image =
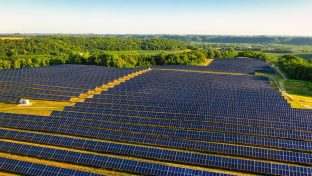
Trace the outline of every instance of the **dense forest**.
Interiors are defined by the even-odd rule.
[[[25,67],[35,67],[46,66],[52,64],[64,64],[68,63],[77,64],[89,64],[115,67],[132,67],[171,64],[190,64],[194,65],[199,64],[205,60],[207,56],[203,52],[188,50],[188,43],[175,40],[165,39],[133,39],[117,38],[95,37],[84,36],[80,37],[74,36],[40,36],[38,37],[29,37],[19,40],[0,40],[0,69],[5,69]],[[173,53],[145,54],[120,54],[108,53],[105,51],[129,51],[131,50],[145,50],[178,51],[181,52]]]
[[[0,40],[0,70],[5,69],[27,67],[35,67],[46,66],[56,64],[83,64],[98,65],[110,67],[119,67],[124,68],[174,64],[181,65],[199,65],[203,63],[208,59],[212,59],[216,58],[220,59],[225,58],[248,57],[257,58],[278,64],[281,69],[287,74],[289,78],[296,79],[308,80],[312,81],[312,60],[308,60],[292,55],[285,55],[281,57],[272,56],[264,53],[263,50],[258,50],[254,48],[229,45],[219,46],[204,44],[198,44],[162,38],[124,38],[85,36],[37,36],[35,37],[25,36],[20,40]],[[147,53],[148,54],[133,53],[129,54],[125,51],[160,51],[155,54]],[[122,51],[117,54],[109,51]]]
[[[89,36],[81,37],[59,36],[48,36],[46,37],[32,37],[26,38],[22,40],[0,40],[0,45],[1,53],[6,54],[10,57],[10,53],[13,50],[19,54],[37,54],[48,53],[56,55],[57,54],[66,52],[67,53],[78,51],[86,51],[95,52],[101,50],[116,50],[114,51],[123,50],[121,51],[128,50],[182,50],[187,48],[187,43],[175,40],[165,39],[130,39],[116,38],[94,37],[87,37]]]
[[[312,37],[308,37],[286,36],[234,36],[212,35],[164,35],[166,34],[158,35],[142,35],[134,34],[122,35],[116,34],[118,35],[106,34],[90,34],[89,36],[100,38],[115,38],[119,39],[123,38],[134,39],[157,39],[162,38],[187,42],[197,42],[220,43],[235,43],[240,44],[244,43],[253,44],[273,44],[294,45],[312,45]],[[54,34],[56,35],[50,34],[12,34],[10,35],[0,35],[0,36],[19,36],[23,37],[26,36],[32,37],[37,36],[59,36],[59,34]],[[85,35],[79,34],[72,34],[68,35],[61,35],[66,36],[85,37]]]
[[[178,40],[188,42],[199,42],[220,43],[240,43],[261,44],[276,44],[297,45],[312,45],[312,37],[292,37],[270,36],[227,36],[205,35],[105,35],[107,36],[121,38],[139,38],[143,39],[156,38],[165,38],[174,40]]]
[[[312,62],[311,60],[307,60],[296,56],[290,55],[284,55],[283,57],[278,60],[279,67],[285,72],[288,76],[289,77],[293,79],[299,79],[312,81]]]
[[[291,55],[283,55],[282,57],[278,57],[270,56],[261,52],[247,51],[243,51],[245,52],[240,52],[238,56],[255,58],[268,61],[277,64],[280,69],[291,79],[295,79],[302,80],[312,81],[312,60],[309,60],[301,58],[297,56]]]

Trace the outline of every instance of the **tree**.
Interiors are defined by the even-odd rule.
[[[13,68],[20,68],[21,66],[20,60],[16,59],[13,63]]]
[[[2,68],[5,69],[10,69],[11,67],[11,62],[7,60],[3,60],[2,63]]]

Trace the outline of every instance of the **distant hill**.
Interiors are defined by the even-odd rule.
[[[169,35],[165,34],[159,35],[151,35],[129,34],[125,35],[121,34],[84,34],[11,34],[1,35],[0,33],[0,37],[15,36],[13,37],[34,36],[52,36],[56,35],[69,36],[100,36],[104,37],[125,38],[138,38],[142,39],[157,38],[164,38],[183,41],[188,42],[198,42],[221,43],[240,43],[261,44],[274,44],[297,45],[312,45],[312,37],[280,36],[233,36],[211,35]]]
[[[262,44],[276,44],[297,45],[312,45],[312,37],[296,37],[268,36],[225,36],[205,35],[105,35],[108,36],[112,37],[131,38],[165,38],[183,41],[190,42],[199,42],[220,43],[241,43]]]

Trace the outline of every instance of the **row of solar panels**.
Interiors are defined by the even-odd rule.
[[[157,70],[153,70],[152,74],[145,75],[141,78],[137,77],[131,80],[134,82],[137,82],[137,84],[129,85],[125,85],[123,84],[115,90],[120,90],[124,89],[140,91],[147,89],[153,89],[159,87],[161,84],[161,89],[170,91],[170,88],[178,84],[182,85],[186,85],[186,87],[175,87],[175,89],[179,89],[181,90],[186,89],[190,89],[197,90],[193,88],[200,88],[204,86],[212,86],[208,88],[214,90],[217,88],[228,89],[228,86],[233,85],[231,90],[235,90],[240,89],[247,91],[261,90],[273,90],[269,83],[267,78],[263,77],[247,76],[225,75],[206,74],[200,73],[178,72],[163,71]],[[153,77],[157,74],[164,74],[168,77],[161,78],[157,78]],[[167,82],[160,82],[160,80],[171,80]],[[154,85],[155,81],[159,83],[159,85]],[[178,79],[171,79],[176,76]],[[141,90],[136,88],[141,87]],[[159,91],[157,88],[155,91]]]
[[[66,120],[70,120],[77,121],[81,120],[80,123],[88,122],[89,123],[93,123],[98,127],[104,127],[106,122],[110,123],[110,122],[118,124],[129,124],[137,126],[141,126],[143,125],[147,127],[149,126],[151,127],[158,126],[164,128],[172,128],[185,130],[208,131],[213,131],[229,133],[246,134],[273,137],[289,139],[309,141],[312,141],[312,136],[310,136],[311,131],[306,132],[302,131],[297,131],[278,129],[264,128],[260,127],[239,125],[227,124],[218,121],[214,123],[200,122],[187,122],[187,123],[179,121],[160,120],[154,119],[153,120],[141,118],[136,118],[124,116],[109,116],[105,115],[101,116],[99,115],[95,116],[82,114],[80,116],[75,113],[54,112],[52,116],[55,117],[62,117],[62,119],[67,118]],[[148,128],[145,129],[148,131]]]
[[[204,95],[206,92],[206,97],[201,97],[199,94],[198,96],[193,93],[194,89],[189,89],[186,82],[184,89],[183,79],[178,79],[185,77],[180,75],[180,73],[176,73],[172,76],[167,74],[165,74],[161,71],[153,71],[148,77],[150,81],[146,81],[145,87],[152,87],[144,91],[141,86],[139,90],[139,86],[141,81],[137,79],[126,83],[119,86],[114,89],[109,90],[108,93],[121,94],[119,93],[128,92],[128,95],[132,94],[144,96],[144,93],[147,94],[147,97],[157,101],[162,101],[167,99],[168,93],[171,99],[170,95],[176,95],[176,100],[173,101],[179,102],[179,100],[184,100],[187,98],[191,99],[196,96],[196,100],[203,104],[206,102],[212,104],[217,107],[225,109],[221,106],[226,106],[230,104],[238,106],[244,103],[251,108],[259,108],[257,109],[270,108],[272,111],[275,106],[279,107],[280,106],[287,108],[290,108],[286,101],[282,97],[278,97],[278,93],[271,87],[267,91],[274,93],[276,96],[276,101],[272,103],[263,103],[268,101],[264,101],[266,94],[262,94],[261,88],[257,88],[261,91],[254,90],[254,94],[259,95],[253,97],[251,96],[248,98],[249,102],[246,102],[246,99],[242,99],[242,97],[247,98],[246,96],[236,96],[237,103],[232,101],[233,94],[230,96],[226,93],[229,92],[234,88],[231,87],[236,87],[235,82],[228,81],[229,83],[226,89],[222,89],[218,91],[225,92],[223,96],[215,96],[215,94],[211,94],[207,89],[211,89],[212,86],[214,90],[218,88],[218,84],[214,85],[214,82],[207,85],[203,85],[200,92]],[[169,82],[174,85],[164,89],[162,84]],[[198,82],[194,76],[194,79],[188,81],[188,84],[195,84]],[[219,97],[219,101],[210,101],[209,94],[216,99]],[[244,92],[244,90],[237,89],[236,92]],[[152,94],[159,98],[150,97],[149,94]],[[207,77],[213,79],[213,75],[207,76]],[[265,81],[268,87],[270,86],[269,82]],[[127,90],[123,88],[128,86]],[[95,97],[96,100],[100,95]],[[226,78],[230,76],[222,76]],[[245,77],[241,77],[241,79],[245,79]],[[208,78],[206,82],[210,82]],[[161,82],[159,80],[161,76]],[[252,81],[256,83],[256,80]],[[181,87],[178,89],[175,87]],[[208,108],[212,108],[209,105]],[[247,82],[249,80],[244,80]],[[235,107],[234,109],[239,109]],[[259,102],[259,104],[256,103]]]
[[[16,103],[20,101],[20,98],[13,97],[0,95],[0,102],[1,102]]]
[[[100,174],[94,174],[92,173],[75,170],[71,170],[71,169],[57,167],[40,164],[33,163],[24,161],[16,160],[5,158],[0,157],[0,170],[9,172],[10,173],[15,173],[24,175],[41,176],[92,176],[100,176]]]
[[[175,69],[190,70],[206,71],[225,72],[232,72],[249,74],[253,74],[256,72],[260,72],[272,74],[275,73],[273,69],[267,65],[268,64],[264,61],[251,58],[236,58],[234,59],[215,59],[210,65],[206,67],[192,66],[186,66],[172,65],[156,67],[155,68]]]
[[[218,107],[203,106],[206,108],[206,113],[205,111],[197,112],[197,114],[203,116],[215,114],[213,115],[220,115],[232,117],[253,118],[261,120],[261,119],[265,120],[272,119],[276,119],[278,120],[282,118],[288,121],[304,121],[309,122],[310,112],[309,110],[293,109],[289,108],[277,109],[269,111],[263,111],[269,109],[259,109],[261,110],[255,109],[258,107],[253,107],[251,106],[247,108],[249,109],[242,109],[244,108],[239,109],[239,105],[235,106],[237,105],[233,101],[232,106]],[[184,106],[191,106],[191,104],[195,104],[197,105],[201,103],[200,100],[198,104],[191,102],[192,101],[187,102],[183,102],[183,104],[182,105],[180,100],[177,104],[178,106],[182,106],[184,103]],[[101,104],[101,99],[99,99],[94,102],[95,103]],[[168,104],[175,104],[175,101],[168,101]],[[86,102],[93,102],[93,99],[89,99],[91,100],[86,100]],[[161,103],[161,101],[160,100],[160,104],[166,105],[166,103]],[[96,98],[99,95],[95,95]],[[134,103],[131,105],[135,105]],[[141,105],[141,103],[138,104]],[[126,99],[125,102],[127,101]],[[187,116],[189,115],[184,115]]]
[[[260,122],[266,121],[267,122],[265,127],[275,126],[280,127],[287,125],[290,127],[285,129],[291,129],[309,131],[312,124],[307,115],[305,118],[294,118],[281,115],[274,115],[270,116],[266,116],[267,113],[264,114],[255,112],[250,112],[246,113],[246,111],[241,112],[237,111],[225,111],[219,110],[221,111],[216,112],[217,110],[212,111],[212,113],[198,114],[169,113],[163,112],[143,111],[139,111],[134,108],[132,109],[131,107],[122,109],[117,106],[112,108],[92,109],[87,107],[83,107],[80,103],[78,107],[65,107],[64,111],[79,112],[93,114],[114,114],[119,115],[134,116],[150,118],[172,119],[188,121],[209,121],[215,119],[219,119],[224,122],[229,121],[235,122],[237,119],[240,123],[243,119],[247,122],[251,120],[257,123],[262,123]],[[238,116],[239,113],[245,113],[245,115]],[[269,123],[276,123],[274,124],[267,124]]]
[[[304,123],[298,122],[288,122],[270,121],[269,119],[265,120],[249,119],[243,118],[225,117],[210,115],[203,118],[191,116],[184,117],[184,115],[168,114],[164,114],[160,113],[156,115],[152,113],[146,112],[126,111],[107,109],[105,109],[104,114],[91,113],[87,112],[83,112],[71,111],[71,108],[66,107],[67,111],[61,111],[63,112],[56,111],[52,112],[51,116],[72,117],[81,118],[93,120],[102,120],[118,122],[137,123],[143,123],[144,120],[147,124],[163,126],[167,126],[179,128],[194,128],[205,129],[207,124],[228,124],[244,126],[253,127],[258,127],[268,129],[277,129],[284,130],[308,132],[312,132],[312,125]]]
[[[56,161],[72,163],[77,164],[81,164],[87,166],[102,168],[127,172],[139,174],[156,175],[183,175],[187,176],[200,175],[209,175],[213,173],[207,172],[203,171],[176,167],[159,164],[150,163],[146,162],[136,161],[126,159],[122,159],[100,155],[85,153],[75,152],[67,150],[61,150],[52,148],[48,148],[36,146],[20,144],[8,142],[4,142],[0,141],[0,152],[4,152],[12,154],[41,158],[45,158]],[[214,175],[219,175],[218,173]],[[305,168],[303,171],[305,172]]]
[[[217,157],[215,155],[203,154],[178,151],[166,150],[150,147],[130,145],[128,144],[113,143],[102,141],[64,137],[60,136],[52,136],[44,134],[6,130],[0,130],[2,137],[6,139],[16,140],[20,140],[28,142],[33,142],[43,144],[79,149],[108,153],[153,159],[163,160],[173,162],[177,162],[185,164],[194,164],[208,167],[209,159]],[[270,159],[275,161],[295,163],[299,164],[312,165],[311,153],[301,153],[292,151],[288,151],[254,148],[246,146],[237,146],[213,143],[206,143],[208,144],[202,148],[211,153],[220,153],[228,155],[242,156],[252,158]]]
[[[267,174],[273,174],[282,175],[282,173],[301,174],[306,174],[311,172],[310,168],[306,167],[292,166],[288,166],[288,164],[275,164],[263,162],[248,160],[244,160],[233,158],[224,157],[218,156],[205,156],[198,158],[195,154],[191,154],[189,160],[193,162],[197,162],[202,165],[203,164],[210,167],[217,167],[230,169],[244,171]],[[28,155],[47,158],[69,162],[78,163],[88,165],[91,163],[83,162],[86,160],[93,161],[92,165],[99,167],[105,167],[102,165],[103,161],[106,165],[108,158],[102,158],[96,159],[91,156],[86,156],[85,154],[73,155],[73,157],[69,157],[72,153],[67,151],[63,151],[62,153],[55,152],[54,149],[37,148],[33,146],[29,146],[29,152],[25,145],[21,145],[14,147],[10,147],[10,145],[6,143],[1,146],[2,151],[12,153],[19,154]],[[71,133],[77,135],[80,133],[84,134],[86,136],[90,135],[94,137],[95,133],[92,133],[93,130],[82,130],[76,127],[65,127],[61,128],[56,126],[52,124],[45,124],[36,125],[36,123],[32,123],[22,122],[24,123],[19,125],[20,121],[15,124],[19,124],[18,128],[22,128],[27,125],[31,127],[30,129],[42,131],[51,131],[60,133],[62,130],[62,133]],[[97,133],[96,137],[101,138],[106,138],[111,135],[106,131],[105,133]],[[123,136],[118,137],[114,135],[115,139],[123,138],[124,140],[131,141],[131,139],[137,139],[135,138],[129,138],[129,136]],[[296,157],[305,156],[303,155],[286,156],[288,159]],[[148,138],[143,138],[144,142],[148,144],[149,143]],[[142,153],[147,153],[153,149],[146,149],[148,150],[142,151]],[[154,157],[154,159],[158,153],[152,152]],[[177,155],[173,155],[172,158],[176,158],[178,159]],[[113,168],[120,169],[116,164]],[[14,122],[5,121],[7,123],[14,124]],[[181,141],[175,145],[182,145]],[[171,153],[169,151],[167,157],[169,157]],[[97,148],[106,147],[101,145]],[[160,154],[166,152],[161,150]],[[123,163],[121,160],[116,163]],[[135,152],[138,154],[141,152],[137,151]],[[55,155],[59,156],[56,158],[53,156]],[[43,138],[43,140],[48,141],[47,139]],[[155,141],[155,137],[151,140]],[[84,145],[84,146],[88,146],[88,143]],[[181,160],[184,158],[182,154]],[[56,145],[57,143],[55,140],[54,142]],[[44,150],[51,150],[49,151],[42,151]],[[72,160],[65,160],[69,158]],[[129,167],[133,166],[131,163]],[[33,128],[37,126],[37,129]],[[75,158],[74,156],[80,156]],[[163,175],[161,174],[155,174],[158,175]],[[309,160],[304,160],[311,162]],[[181,173],[186,173],[185,171]],[[75,131],[79,133],[75,133]],[[15,153],[20,152],[22,153]]]
[[[69,101],[71,98],[71,96],[60,96],[57,94],[39,94],[35,93],[19,92],[0,92],[0,97],[11,97],[16,100],[19,100],[23,98],[34,99],[46,100],[61,101]],[[7,102],[9,101],[4,101]],[[16,103],[15,101],[14,103]]]
[[[75,87],[63,87],[50,85],[40,84],[33,84],[24,82],[20,82],[4,81],[0,81],[0,85],[3,86],[9,87],[24,88],[28,88],[36,90],[47,90],[61,92],[79,92],[80,90],[87,91],[90,89],[77,88]]]
[[[76,123],[78,122],[64,119],[63,122],[58,119],[51,118],[49,119],[45,119],[41,117],[25,116],[20,115],[12,117],[7,116],[0,118],[0,122],[1,126],[24,128],[32,130],[40,130],[64,133],[64,131],[76,135],[82,134],[91,137],[97,137],[105,139],[114,140],[125,137],[125,142],[137,142],[141,140],[146,143],[148,138],[152,136],[158,136],[162,142],[170,143],[172,139],[191,140],[190,143],[197,141],[202,141],[240,144],[252,146],[259,146],[280,149],[294,150],[298,151],[307,152],[311,151],[312,147],[312,143],[308,142],[292,140],[246,135],[211,132],[199,133],[201,132],[194,133],[190,133],[183,131],[153,128],[148,131],[143,127],[139,128],[129,126],[121,125],[110,123],[106,123],[105,128],[95,128],[98,127],[90,123]],[[150,138],[150,143],[155,144],[160,141]],[[134,141],[130,140],[135,137]]]
[[[66,66],[60,65],[56,66],[37,68],[27,68],[6,70],[0,71],[0,101],[16,103],[16,99],[26,98],[31,99],[38,99],[58,101],[69,101],[74,96],[78,96],[82,93],[86,93],[90,90],[126,75],[142,69],[127,69],[105,68],[97,66],[68,65]],[[13,99],[6,98],[4,97],[12,97]]]
[[[228,102],[222,102],[214,101],[210,103],[205,102],[201,104],[200,102],[196,103],[190,103],[181,105],[179,104],[175,105],[170,105],[165,104],[165,101],[158,101],[157,103],[151,102],[138,101],[132,102],[120,100],[119,101],[112,99],[114,100],[103,100],[102,102],[98,102],[86,103],[78,104],[77,107],[83,107],[97,110],[95,109],[111,108],[125,109],[125,110],[129,109],[141,111],[163,112],[174,113],[202,114],[204,114],[210,111],[218,112],[218,109],[220,109],[220,103],[224,107],[228,107],[227,111],[231,110],[235,112],[240,110],[239,109],[249,108],[249,112],[252,113],[252,111],[258,111],[259,106],[260,106],[264,103],[269,103],[265,102],[254,103],[252,107],[250,107],[250,104],[244,103],[239,103],[235,104]],[[276,108],[285,108],[290,105],[285,106],[279,105],[281,106],[266,107],[268,106],[262,106],[262,110],[272,111]],[[229,101],[235,101],[234,99]],[[210,108],[204,108],[208,106]]]
[[[0,89],[1,93],[20,93],[22,95],[24,93],[41,94],[53,95],[66,96],[79,96],[80,94],[80,92],[71,92],[57,91],[46,89],[34,89],[26,87],[21,87],[21,88],[13,86],[1,86]]]
[[[42,117],[38,116],[1,114],[0,119],[0,126],[4,127],[27,130],[64,134],[103,140],[123,142],[124,144],[61,137],[6,130],[0,130],[2,138],[80,149],[102,153],[111,153],[115,155],[130,156],[175,163],[261,174],[274,175],[308,175],[311,171],[311,158],[312,142],[302,140],[310,140],[309,123],[302,123],[308,121],[309,113],[293,112],[287,104],[270,85],[266,78],[235,76],[213,75],[154,70],[130,80],[111,90],[101,95],[96,95],[94,101],[88,100],[73,107],[67,107],[64,112],[55,112],[49,117]],[[134,166],[142,166],[134,160],[109,159],[113,157],[104,157],[100,158],[82,153],[76,154],[38,147],[35,151],[42,151],[37,153],[29,150],[27,145],[14,144],[14,147],[3,147],[5,152],[21,155],[20,151],[30,156],[45,158],[51,158],[58,161],[75,163],[140,174],[151,174],[151,170],[142,169]],[[152,174],[158,175],[204,174],[204,171],[184,170],[167,173],[168,169],[162,167]],[[154,168],[155,164],[143,162],[143,166]],[[279,119],[284,113],[288,113],[284,119]],[[3,146],[11,146],[11,143],[3,143]],[[272,111],[273,116],[265,116]],[[284,125],[295,122],[293,126]],[[182,149],[177,152],[171,148]],[[231,124],[223,124],[230,120]],[[258,127],[247,126],[257,124]],[[291,113],[297,115],[292,118]],[[269,129],[277,127],[283,129]],[[146,147],[148,145],[157,147]],[[130,144],[140,144],[135,146]],[[271,161],[276,161],[273,165]]]
[[[262,164],[255,164],[259,169],[245,167],[238,171],[245,171],[273,175],[277,172],[269,170],[263,165],[270,164],[272,160],[282,162],[288,165],[298,160],[309,162],[311,157],[309,152],[312,148],[309,116],[312,114],[307,111],[292,110],[285,100],[272,88],[268,80],[241,76],[214,76],[202,74],[186,73],[153,70],[153,71],[130,80],[112,89],[82,103],[77,103],[75,107],[66,107],[64,112],[53,113],[52,117],[64,119],[53,122],[68,125],[67,129],[73,127],[89,128],[86,135],[95,136],[102,139],[167,147],[179,148],[185,150],[205,152],[233,156],[233,164],[223,165],[219,168],[238,170],[234,166],[240,163],[234,156],[238,156],[247,160],[251,158],[259,158],[265,160]],[[290,169],[281,165],[279,175],[291,175]],[[216,161],[203,160],[213,164],[206,167],[217,167]],[[311,163],[302,163],[302,167],[311,169]],[[219,84],[223,77],[225,83]],[[234,84],[240,79],[241,84]],[[295,174],[307,175],[305,172]],[[184,120],[192,120],[192,123]],[[257,86],[258,81],[261,86]],[[229,122],[233,124],[223,124]]]

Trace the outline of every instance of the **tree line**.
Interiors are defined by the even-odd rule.
[[[248,57],[255,58],[275,63],[290,79],[304,80],[308,81],[312,81],[312,60],[308,60],[294,55],[284,55],[280,57],[278,57],[270,56],[261,52],[248,51],[244,51],[239,53],[239,56],[244,57]]]
[[[303,37],[271,36],[233,36],[211,35],[140,35],[130,34],[128,35],[104,35],[106,36],[120,38],[139,38],[143,39],[156,38],[164,38],[183,41],[188,42],[198,42],[219,43],[235,43],[242,44],[240,43],[259,44],[274,44],[295,45],[312,45],[312,37]]]
[[[22,58],[18,58],[7,60],[0,60],[0,69],[20,68],[25,67],[36,67],[52,65],[63,64],[79,64],[96,65],[108,67],[113,67],[126,68],[139,67],[161,65],[198,65],[204,62],[207,58],[207,54],[202,51],[194,50],[196,51],[188,51],[176,53],[162,53],[154,55],[129,54],[125,54],[120,55],[107,53],[103,52],[95,54],[90,55],[80,54],[72,54],[68,57],[54,56],[35,56]]]
[[[202,63],[208,58],[232,58],[237,56],[237,52],[232,48],[226,48],[216,49],[209,47],[204,48],[185,42],[160,38],[142,39],[120,38],[91,37],[89,36],[37,36],[35,37],[27,37],[23,40],[0,40],[0,69],[4,69],[28,67],[37,67],[58,64],[83,64],[98,65],[112,67],[135,67],[159,65],[177,64],[190,65],[197,65]],[[127,51],[130,50],[162,50],[169,51],[157,54],[121,54],[121,55],[109,53],[105,51]],[[184,51],[185,52],[174,52],[170,53],[170,51]]]
[[[240,44],[244,43],[253,44],[272,44],[295,45],[312,45],[312,37],[289,36],[234,36],[212,35],[171,35],[165,34],[149,35],[127,34],[92,34],[88,35],[80,34],[71,34],[67,35],[61,35],[63,37],[70,37],[81,38],[88,37],[101,38],[134,39],[157,39],[162,38],[181,41],[186,42],[197,42],[220,43],[233,43]],[[0,35],[0,37],[11,37],[9,36],[18,37],[30,37],[30,38],[39,36],[44,37],[56,37],[61,36],[58,34],[54,34],[56,35],[50,34],[13,34],[9,35]]]
[[[26,38],[23,40],[0,40],[0,59],[10,57],[15,54],[18,55],[41,54],[57,55],[63,53],[69,54],[73,52],[85,52],[83,51],[95,52],[105,50],[117,51],[134,50],[184,50],[188,48],[188,43],[175,40],[165,39],[160,38],[156,39],[135,39],[115,38],[95,37],[83,36],[85,37],[62,36],[47,36],[43,37],[34,37]]]
[[[27,67],[37,67],[58,64],[85,64],[125,68],[138,67],[160,65],[198,65],[202,63],[207,59],[215,59],[245,57],[255,58],[276,63],[287,74],[289,78],[296,79],[308,80],[312,81],[312,60],[308,60],[295,56],[289,55],[285,55],[279,58],[267,55],[262,52],[246,50],[240,51],[231,47],[218,48],[207,45],[195,45],[188,43],[174,40],[157,38],[147,39],[117,38],[94,37],[80,36],[43,36],[39,37],[32,37],[22,40],[0,40],[0,70],[5,69]],[[111,54],[104,51],[123,51],[125,50],[159,50],[176,51],[185,50],[182,52],[162,52],[158,54]]]

